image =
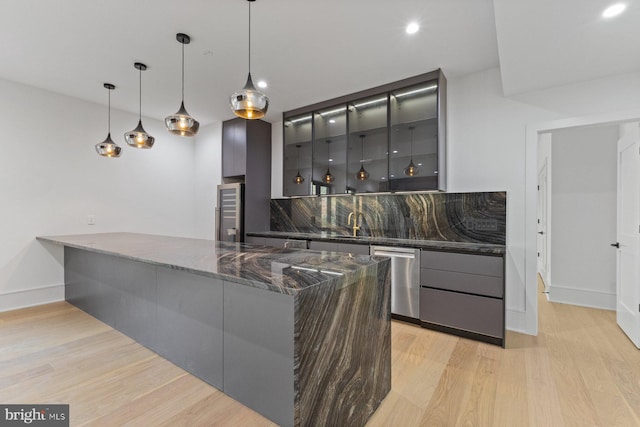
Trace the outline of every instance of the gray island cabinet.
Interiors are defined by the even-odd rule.
[[[340,425],[363,426],[390,390],[391,382],[390,291],[389,262],[386,258],[279,248],[256,247],[245,244],[129,233],[107,233],[102,234],[38,237],[40,241],[64,246],[65,296],[67,301],[127,335],[282,426]]]

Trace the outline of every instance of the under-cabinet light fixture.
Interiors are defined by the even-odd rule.
[[[411,95],[428,91],[432,90],[437,89],[438,85],[432,85],[427,87],[411,90],[406,92],[400,93],[393,95],[397,98],[401,98],[402,97]]]
[[[346,107],[341,107],[332,110],[320,112],[319,114],[324,117],[330,115],[345,111]]]
[[[384,98],[380,98],[364,102],[352,105],[356,108],[359,108],[370,105],[376,104],[387,101],[387,99],[385,96]]]
[[[288,120],[288,122],[293,124],[297,123],[311,120],[311,116],[304,116],[304,117]]]

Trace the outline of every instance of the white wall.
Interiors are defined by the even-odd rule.
[[[617,125],[572,128],[554,131],[552,137],[553,180],[552,185],[552,210],[551,269],[549,297],[551,301],[608,309],[616,309],[616,251],[609,246],[616,238],[616,181],[617,177],[616,150],[619,131]]]
[[[0,115],[4,124],[0,155],[0,274],[0,311],[25,306],[63,299],[63,269],[61,248],[37,242],[34,237],[41,235],[127,231],[183,236],[194,236],[194,202],[193,141],[169,135],[160,121],[143,118],[145,129],[157,138],[152,150],[136,150],[125,145],[122,134],[137,125],[137,115],[112,110],[112,137],[124,149],[120,159],[100,158],[93,147],[107,136],[107,107],[0,79]],[[89,214],[96,216],[96,225],[86,225]],[[117,88],[111,96],[117,96]]]

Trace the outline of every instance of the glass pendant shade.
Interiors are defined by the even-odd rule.
[[[357,174],[356,173],[356,178],[361,181],[364,181],[368,179],[369,177],[369,173],[365,170],[363,165],[361,165],[361,167]]]
[[[363,146],[365,135],[360,135],[361,143],[361,167],[359,171],[358,171],[356,175],[356,179],[360,181],[364,181],[368,179],[369,177],[369,173],[365,170],[363,162],[364,162]]]
[[[115,158],[120,157],[121,152],[122,148],[115,143],[111,138],[110,132],[107,137],[104,141],[99,143],[94,146],[96,150],[99,155],[104,157]]]
[[[165,124],[170,133],[175,135],[191,137],[196,135],[199,129],[199,122],[188,114],[184,106],[184,45],[190,43],[190,38],[188,35],[181,33],[177,33],[176,38],[182,45],[182,101],[179,109],[175,114],[167,116],[165,119]]]
[[[147,133],[144,129],[140,120],[137,127],[133,130],[128,132],[124,135],[126,143],[130,146],[137,148],[146,149],[151,149],[155,141],[155,138]]]
[[[297,175],[293,178],[293,182],[296,184],[302,184],[304,181],[304,177],[301,176],[299,169],[299,164],[300,150],[301,146],[302,145],[298,144],[296,145],[297,151],[297,162],[296,160],[297,166]]]
[[[110,96],[111,90],[115,89],[115,85],[108,83],[104,83],[103,86],[109,91],[108,102],[108,134],[105,140],[95,145],[96,152],[101,156],[111,158],[116,158],[120,157],[121,151],[121,147],[116,144],[111,138],[110,133]]]
[[[322,181],[328,184],[331,184],[335,180],[334,176],[330,173],[330,169],[328,168],[325,174],[322,179]]]
[[[322,181],[328,184],[332,183],[335,180],[334,176],[330,173],[330,169],[329,164],[327,166],[327,170],[323,177],[322,176]],[[327,146],[327,154],[328,164],[331,160],[330,151],[330,146],[331,140],[327,140],[326,142]]]
[[[182,102],[179,110],[173,115],[167,116],[165,119],[165,124],[168,130],[173,134],[181,136],[193,136],[197,134],[199,127],[199,122],[188,114],[184,106],[184,102]]]
[[[143,127],[141,120],[141,98],[142,100],[141,91],[141,77],[142,71],[146,70],[146,65],[141,63],[136,62],[133,67],[139,70],[139,122],[136,128],[124,134],[125,142],[131,147],[145,149],[150,149],[153,145],[155,141],[155,138],[147,133]]]
[[[411,159],[409,164],[404,170],[404,174],[407,176],[413,176],[418,175],[419,171],[419,170],[413,163],[412,159]]]
[[[414,127],[410,127],[409,129],[411,134],[411,138],[410,145],[411,153],[410,162],[408,166],[404,169],[404,173],[405,175],[410,177],[418,175],[419,171],[419,170],[414,164],[412,158],[413,136]]]
[[[250,72],[247,81],[247,82],[243,89],[231,95],[230,102],[231,108],[236,116],[247,119],[259,119],[264,117],[267,111],[269,104],[269,100],[267,96],[257,90],[253,84]]]
[[[251,72],[251,2],[256,0],[246,0],[249,2],[248,37],[248,77],[245,86],[240,90],[232,94],[230,98],[230,107],[236,116],[246,119],[259,119],[264,117],[267,112],[269,104],[268,97],[256,89],[252,81]]]

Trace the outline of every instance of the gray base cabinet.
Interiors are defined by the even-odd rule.
[[[294,412],[294,297],[290,295],[280,294],[256,288],[225,282],[224,305],[224,392],[232,397],[282,425],[291,424],[291,416]]]
[[[153,349],[162,356],[218,388],[223,388],[223,281],[163,267],[157,267],[157,316],[156,327],[158,339]]]
[[[433,329],[504,346],[505,333],[504,274],[504,258],[500,256],[449,253],[423,250],[421,256],[420,318],[422,326]]]

